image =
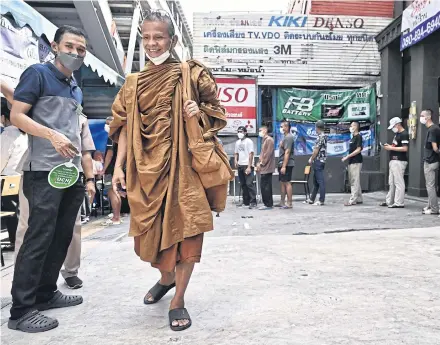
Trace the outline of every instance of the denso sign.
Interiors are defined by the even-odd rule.
[[[313,25],[310,27],[319,28],[325,27],[332,30],[336,28],[349,28],[362,29],[364,26],[364,18],[354,18],[326,17],[312,16],[314,17],[300,16],[272,16],[269,22],[268,26],[287,27],[305,27],[308,21],[313,21]]]

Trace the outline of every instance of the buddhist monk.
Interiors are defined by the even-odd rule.
[[[151,11],[145,14],[142,26],[142,42],[149,61],[139,74],[128,76],[116,98],[112,108],[114,119],[110,125],[110,137],[118,143],[118,152],[112,182],[114,189],[127,193],[131,211],[131,221],[129,235],[134,237],[135,252],[140,258],[159,270],[161,274],[160,281],[145,295],[144,304],[157,303],[170,290],[175,288],[175,294],[171,301],[169,315],[171,330],[178,331],[191,327],[191,319],[185,307],[185,294],[195,263],[200,263],[204,233],[213,229],[213,218],[210,205],[198,174],[191,168],[191,153],[188,149],[188,138],[185,128],[185,121],[195,116],[199,119],[205,137],[215,137],[218,131],[226,125],[225,111],[217,97],[217,87],[213,76],[201,63],[189,60],[192,99],[184,102],[181,63],[169,56],[178,41],[170,16],[162,11]],[[223,195],[226,201],[226,187]],[[126,174],[122,171],[126,165]]]

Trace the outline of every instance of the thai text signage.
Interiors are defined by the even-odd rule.
[[[258,77],[259,85],[296,85],[307,86],[320,85],[357,87],[372,83],[378,78],[380,71],[380,60],[375,37],[391,20],[386,18],[339,16],[315,16],[281,15],[250,13],[211,12],[211,13],[194,13],[194,56],[213,70],[213,74],[248,76]]]
[[[440,29],[440,0],[415,0],[410,6],[405,9],[402,15],[402,23],[401,28],[402,32],[400,46],[401,51],[417,43],[437,30]]]
[[[228,78],[217,77],[216,80],[218,88],[218,98],[226,110],[227,121],[227,125],[224,129],[220,131],[220,134],[235,134],[239,126],[245,126],[250,134],[256,134],[256,120],[257,108],[256,104],[257,100],[256,95],[256,79]]]

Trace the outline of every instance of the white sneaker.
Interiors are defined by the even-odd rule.
[[[431,208],[427,206],[423,208],[423,211],[426,211],[430,209]]]
[[[430,215],[439,214],[438,212],[433,212],[432,209],[426,209],[425,211],[425,208],[422,212],[422,214],[426,215]]]
[[[325,204],[323,203],[322,203],[319,201],[316,202],[312,205],[317,206],[322,206]]]
[[[119,221],[113,221],[110,219],[109,219],[104,222],[100,224],[104,226],[120,225],[122,223],[119,219]]]
[[[113,218],[114,214],[112,213],[111,213],[107,216],[109,219]]]

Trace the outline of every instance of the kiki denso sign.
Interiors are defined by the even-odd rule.
[[[257,111],[256,106],[257,102],[256,95],[256,79],[228,78],[217,77],[216,80],[218,88],[218,98],[226,110],[227,122],[227,126],[219,134],[235,134],[239,126],[245,126],[250,134],[256,133],[256,117]]]

